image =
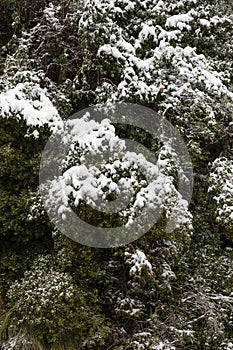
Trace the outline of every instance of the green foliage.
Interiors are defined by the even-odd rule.
[[[149,0],[85,1],[54,1],[50,4],[46,1],[0,1],[0,45],[8,44],[1,52],[0,85],[2,101],[0,106],[0,291],[7,305],[0,307],[0,346],[5,350],[12,348],[19,350],[39,349],[68,350],[86,349],[143,350],[155,349],[230,350],[233,330],[232,263],[232,111],[232,6],[230,1],[157,1]],[[55,124],[71,114],[96,102],[112,102],[121,100],[141,104],[152,108],[162,114],[177,127],[187,144],[194,165],[195,183],[191,206],[193,232],[185,225],[171,233],[166,231],[167,217],[164,211],[156,225],[143,237],[126,247],[103,250],[80,246],[55,230],[44,211],[38,190],[38,174],[41,152]],[[157,140],[141,129],[116,125],[116,134],[123,138],[128,137],[142,144],[167,163],[164,172],[177,190],[177,169],[171,157]],[[80,217],[91,223],[108,226],[122,224],[118,216],[104,216],[82,203],[76,210]],[[52,110],[53,121],[49,119],[42,123],[44,115],[33,124],[30,119],[43,109],[43,100]],[[193,18],[179,22],[172,17],[183,13]]]
[[[39,340],[43,340],[52,345],[52,349],[57,349],[59,343],[74,344],[78,347],[83,347],[84,344],[92,340],[97,346],[101,334],[102,339],[108,328],[104,325],[103,318],[99,313],[96,305],[97,299],[94,291],[85,291],[82,286],[73,283],[72,279],[66,272],[55,271],[54,261],[52,256],[39,256],[34,263],[30,271],[25,272],[23,279],[13,283],[9,290],[7,297],[9,301],[9,305],[12,309],[11,325],[16,331],[22,328],[31,329]]]

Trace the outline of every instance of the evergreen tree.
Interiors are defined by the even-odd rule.
[[[0,118],[0,276],[0,346],[4,349],[138,349],[191,349],[232,350],[233,304],[232,234],[233,208],[232,109],[233,105],[232,76],[232,1],[186,0],[171,2],[167,0],[125,0],[51,1],[5,1],[0,2],[1,17]],[[176,183],[179,164],[174,163],[172,151],[142,129],[113,125],[109,122],[99,124],[85,118],[80,120],[80,124],[90,128],[88,140],[80,132],[73,151],[69,153],[61,169],[66,186],[72,187],[72,207],[80,217],[97,225],[107,227],[124,223],[130,225],[141,208],[141,203],[150,203],[144,191],[149,184],[138,169],[144,166],[144,173],[152,171],[151,163],[135,155],[134,161],[131,154],[124,154],[125,146],[120,137],[128,137],[141,143],[151,151],[163,165],[160,178],[167,186],[169,195],[161,194],[165,201],[163,215],[147,234],[134,242],[122,247],[107,249],[90,248],[70,240],[55,228],[48,218],[39,193],[39,168],[42,151],[50,135],[58,130],[71,114],[91,105],[105,102],[109,105],[120,101],[136,103],[150,108],[166,118],[177,128],[185,141],[192,159],[195,177],[192,201],[188,210]],[[134,180],[131,185],[135,192],[134,202],[123,215],[109,217],[90,210],[96,198],[112,200],[117,192],[113,173],[125,183]],[[94,192],[85,194],[85,183],[77,176],[88,149],[96,156],[107,145],[113,144],[116,157],[99,169],[89,169],[88,175],[92,182]],[[171,207],[175,203],[176,212],[176,229],[172,232],[165,231]],[[70,208],[62,203],[63,215]]]

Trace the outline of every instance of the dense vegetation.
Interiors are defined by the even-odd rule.
[[[0,347],[4,350],[70,349],[161,350],[189,349],[196,350],[233,350],[233,88],[233,16],[232,0],[159,0],[67,0],[57,1],[1,0],[0,5],[0,240]],[[47,140],[62,122],[74,113],[95,104],[106,102],[110,105],[120,101],[135,103],[148,107],[166,117],[179,131],[185,141],[192,159],[194,174],[194,190],[189,208],[183,206],[176,183],[178,168],[171,158],[170,150],[142,130],[135,128],[110,128],[112,137],[127,136],[141,143],[165,162],[163,177],[172,193],[171,202],[176,204],[176,230],[167,233],[166,227],[169,216],[169,207],[165,205],[163,215],[147,234],[130,244],[116,248],[101,249],[82,245],[66,237],[53,226],[44,210],[39,191],[39,171],[41,155]],[[99,226],[101,219],[93,214],[90,219],[87,204],[80,202],[75,211]],[[72,161],[86,152],[87,143],[73,155]],[[136,171],[136,191],[145,186]],[[119,169],[119,176],[127,178],[132,170],[131,164],[125,172]]]

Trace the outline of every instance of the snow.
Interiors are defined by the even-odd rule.
[[[165,261],[162,265],[162,271],[163,271],[161,275],[161,277],[167,280],[174,279],[176,278],[176,275],[175,274],[171,269],[170,265],[166,262]]]
[[[233,161],[229,159],[223,158],[218,158],[213,162],[211,171],[209,177],[209,181],[210,185],[208,191],[213,194],[213,199],[217,202],[217,207],[216,211],[217,215],[216,220],[225,224],[233,224],[233,180],[232,182],[233,176]]]
[[[99,55],[103,52],[108,55],[112,55],[114,58],[118,59],[122,59],[123,57],[122,53],[116,48],[118,47],[112,46],[109,44],[105,44],[107,45],[103,45],[98,51],[98,55]]]
[[[173,154],[171,149],[162,150],[155,164],[150,162],[140,153],[128,151],[124,140],[115,135],[115,127],[106,119],[99,123],[86,117],[68,121],[68,128],[69,132],[65,137],[62,131],[62,138],[64,146],[70,144],[70,150],[60,166],[66,169],[61,171],[63,175],[56,178],[50,183],[47,192],[46,207],[53,211],[57,209],[57,213],[65,218],[70,209],[70,197],[77,208],[83,201],[97,210],[101,202],[101,210],[108,210],[108,203],[106,199],[108,195],[113,195],[119,198],[129,198],[127,203],[118,210],[119,218],[124,218],[125,228],[129,229],[134,223],[136,218],[153,211],[159,214],[161,210],[165,210],[167,218],[171,220],[171,227],[178,228],[191,227],[191,216],[186,202],[175,188],[172,177],[165,175],[170,166],[170,161],[166,158],[166,154]],[[74,164],[73,159],[78,159],[80,164]],[[140,221],[136,222],[140,225]]]
[[[160,32],[158,36],[158,40],[165,40],[167,39],[168,41],[173,40],[178,40],[180,33],[181,33],[180,30],[176,30],[168,31],[164,30],[162,27],[158,26],[160,28]]]
[[[139,275],[141,274],[143,269],[145,269],[150,275],[152,272],[152,266],[150,262],[148,260],[143,252],[137,249],[135,253],[134,254],[128,253],[130,252],[125,252],[126,259],[126,263],[131,266],[130,270],[129,272],[131,276],[135,275]]]
[[[71,276],[63,272],[54,271],[51,265],[51,260],[49,255],[42,255],[37,257],[35,260],[31,270],[25,272],[23,278],[14,282],[8,292],[8,300],[15,299],[14,307],[21,313],[22,317],[20,324],[24,325],[25,319],[27,320],[29,314],[31,326],[36,326],[44,323],[44,315],[48,313],[48,309],[56,315],[59,309],[64,306],[67,307],[67,303],[75,296],[75,290]]]
[[[194,19],[189,13],[186,14],[184,14],[174,15],[170,17],[166,20],[165,26],[168,27],[175,27],[181,30],[185,29],[184,28],[188,29],[192,28],[186,24],[189,23]]]
[[[99,47],[98,53],[100,57],[107,55],[121,60],[121,80],[117,86],[106,84],[98,87],[96,91],[98,102],[108,94],[108,100],[114,102],[121,100],[129,100],[138,97],[139,101],[146,101],[151,102],[155,101],[157,95],[156,93],[161,85],[168,85],[168,92],[166,104],[174,105],[179,102],[176,97],[180,98],[183,94],[190,91],[193,93],[190,83],[198,87],[196,95],[202,93],[202,85],[212,94],[219,96],[225,94],[231,99],[233,99],[233,94],[223,83],[223,75],[212,68],[211,64],[204,55],[196,53],[196,49],[188,46],[183,48],[178,45],[174,47],[168,44],[170,40],[180,41],[182,33],[182,28],[169,31],[164,29],[159,25],[152,25],[152,22],[147,21],[147,23],[142,24],[142,29],[135,40],[133,49],[133,41],[125,45],[126,39],[120,39],[123,34],[122,31],[113,46],[109,43]],[[159,45],[147,56],[142,58],[137,56],[136,51],[149,36],[159,41]],[[191,21],[191,14],[187,14],[180,16],[176,15],[167,20],[167,25],[178,23],[177,20],[182,20],[184,24]],[[164,61],[168,60],[176,73],[176,80],[171,82],[172,75],[168,75],[167,69],[160,69],[158,74],[158,67],[164,65]],[[171,95],[175,97],[172,100]],[[109,93],[111,89],[112,93]]]
[[[138,36],[139,40],[139,42],[143,43],[143,42],[147,40],[151,37],[152,37],[154,41],[157,41],[157,38],[156,29],[152,24],[150,21],[148,24],[144,23],[142,28]]]
[[[158,342],[160,343],[156,345],[154,347],[153,345],[153,350],[176,350],[176,347],[173,346],[168,343],[170,342],[164,341],[166,342],[160,341],[162,342]]]
[[[28,82],[24,83],[18,83],[15,87],[11,88],[4,92],[0,94],[0,113],[1,117],[6,118],[14,117],[20,121],[22,119],[25,121],[27,126],[38,127],[38,128],[47,125],[51,128],[52,132],[58,129],[63,123],[56,108],[51,101],[47,95],[47,92],[45,88],[41,88],[38,83],[31,83]],[[39,137],[39,130],[35,130],[31,133],[35,138]]]
[[[60,29],[60,25],[59,21],[56,17],[56,13],[59,9],[60,11],[60,6],[54,6],[53,2],[52,4],[51,2],[47,8],[46,6],[43,12],[44,12],[44,16],[47,21],[56,29],[58,30]]]
[[[209,20],[205,19],[200,18],[202,19],[200,19],[200,24],[203,26],[210,27],[211,24]]]

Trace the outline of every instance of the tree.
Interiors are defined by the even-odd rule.
[[[15,32],[7,46],[7,53],[0,81],[0,136],[1,256],[0,272],[2,277],[0,289],[8,315],[1,318],[2,330],[9,330],[9,337],[0,344],[6,349],[12,346],[21,349],[34,339],[35,345],[53,349],[66,348],[107,349],[215,349],[228,350],[232,348],[232,221],[232,59],[232,17],[230,1],[186,0],[179,1],[131,0],[104,1],[90,0],[85,3],[76,1],[29,3],[24,9],[20,0],[14,2]],[[193,197],[189,210],[182,201],[177,184],[177,174],[180,170],[171,149],[141,129],[116,125],[109,122],[96,123],[85,118],[79,120],[80,126],[89,127],[89,140],[80,134],[73,140],[74,150],[67,154],[66,163],[61,166],[63,181],[72,189],[62,210],[65,216],[71,204],[81,218],[103,226],[125,222],[129,224],[147,197],[143,190],[150,186],[139,169],[142,165],[145,173],[154,167],[149,162],[132,153],[124,154],[125,144],[120,138],[128,137],[142,144],[150,150],[164,166],[160,168],[160,179],[168,185],[171,197],[165,195],[165,209],[157,223],[146,235],[127,246],[103,250],[86,247],[70,240],[55,229],[47,217],[38,190],[38,175],[41,152],[50,135],[61,127],[70,115],[92,104],[107,102],[108,106],[120,101],[137,103],[151,108],[167,118],[179,131],[186,143],[192,158],[195,176]],[[126,183],[134,178],[134,199],[138,206],[132,204],[125,215],[109,217],[90,210],[96,198],[115,198],[117,188],[111,170]],[[116,157],[99,169],[85,167],[81,164],[91,147],[95,157],[105,146],[109,147],[112,142]],[[169,200],[177,205],[177,229],[171,233],[165,230],[169,213]],[[77,175],[85,170],[93,186],[92,193],[85,193],[85,182]]]

